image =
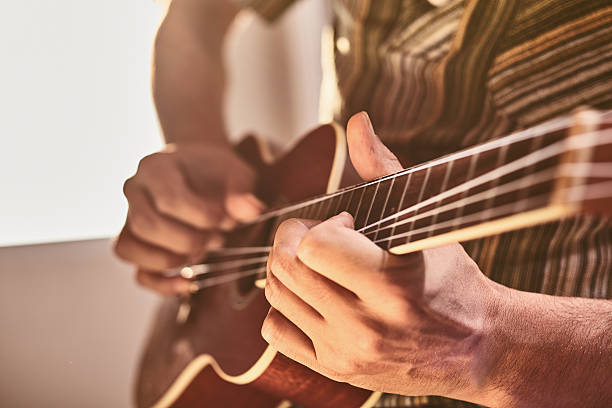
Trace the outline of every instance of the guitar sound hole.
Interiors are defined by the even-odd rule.
[[[237,282],[237,286],[239,294],[242,295],[246,295],[250,293],[256,288],[255,285],[256,277],[254,276],[249,276],[251,277],[246,277],[241,279]]]

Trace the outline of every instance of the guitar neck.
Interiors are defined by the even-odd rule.
[[[326,219],[342,211],[348,211],[355,218],[355,228],[371,239],[378,245],[395,253],[406,253],[454,242],[465,241],[551,221],[574,215],[586,208],[588,203],[600,203],[612,195],[612,137],[610,127],[610,112],[603,114],[587,111],[572,117],[560,118],[512,135],[475,147],[369,182],[287,207],[266,216],[276,226],[288,218]]]

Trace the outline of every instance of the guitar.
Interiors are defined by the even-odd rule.
[[[267,258],[277,226],[288,218],[325,219],[346,210],[354,216],[356,229],[380,246],[396,254],[404,254],[453,242],[460,242],[552,221],[582,213],[612,215],[612,112],[581,110],[573,115],[552,120],[535,127],[427,162],[379,179],[337,190],[351,180],[344,135],[337,125],[323,125],[299,141],[296,146],[276,162],[268,161],[256,139],[249,137],[237,146],[237,150],[259,173],[258,195],[276,207],[253,222],[239,227],[227,234],[225,248],[210,253],[202,263],[183,268],[180,273],[198,285],[199,291],[187,299],[168,298],[162,304],[141,362],[135,399],[139,407],[283,407],[290,401],[304,407],[371,407],[381,394],[331,380],[277,353],[261,338],[260,329],[269,307],[262,290]]]

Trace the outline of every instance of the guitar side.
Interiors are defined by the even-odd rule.
[[[268,408],[286,406],[288,399],[304,407],[370,407],[377,401],[380,394],[333,381],[281,355],[267,345],[260,335],[260,329],[269,307],[262,290],[258,289],[245,290],[234,282],[203,290],[188,301],[174,298],[163,300],[142,359],[136,384],[136,406],[141,407],[195,407],[210,406]],[[244,140],[235,148],[258,172],[263,183],[258,187],[259,195],[270,203],[281,204],[295,201],[335,190],[341,185],[347,162],[346,142],[342,129],[333,125],[324,125],[308,134],[276,162],[271,162],[263,144],[251,136]],[[228,246],[257,245],[263,234],[251,230],[252,235],[236,234],[230,236]]]

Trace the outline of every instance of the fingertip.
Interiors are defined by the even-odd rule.
[[[349,228],[353,229],[354,227],[354,219],[352,215],[348,212],[346,211],[342,211],[342,212],[331,218],[330,219],[330,220],[337,221],[347,228]]]
[[[245,194],[229,194],[226,199],[226,208],[229,215],[233,218],[242,222],[249,222],[254,220],[264,212],[266,207],[264,203],[251,193],[247,193]]]

